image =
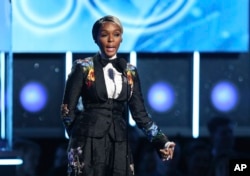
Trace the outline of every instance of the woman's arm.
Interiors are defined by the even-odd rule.
[[[169,141],[165,134],[164,134],[150,116],[145,108],[143,96],[141,92],[141,88],[139,76],[136,68],[134,67],[130,67],[132,74],[133,86],[133,90],[132,95],[129,101],[129,106],[132,116],[136,123],[139,128],[143,130],[144,134],[146,135],[150,142],[151,142],[158,148],[164,148],[165,144]]]
[[[170,141],[169,140],[165,134],[163,133],[159,127],[153,120],[147,112],[144,103],[143,96],[141,92],[141,88],[139,76],[137,71],[135,67],[129,67],[131,68],[130,73],[131,71],[130,76],[132,76],[132,79],[129,84],[133,86],[133,90],[132,95],[129,101],[129,107],[133,118],[136,122],[139,128],[141,128],[144,133],[147,137],[153,144],[157,150],[157,152],[162,160],[164,161],[170,159],[172,159],[174,152],[175,143]]]
[[[67,81],[66,82],[63,98],[63,101],[61,107],[61,117],[64,125],[68,133],[70,132],[72,125],[75,119],[75,113],[77,109],[77,106],[79,98],[80,97],[83,84],[84,80],[83,68],[81,64],[80,65],[77,61],[75,62],[74,63],[71,72],[68,77]]]

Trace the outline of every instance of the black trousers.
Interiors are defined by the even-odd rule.
[[[127,141],[116,141],[108,134],[101,138],[77,137],[70,139],[68,150],[69,166],[68,168],[69,176],[133,176],[134,172],[133,163],[133,158],[131,153],[130,148],[127,144]]]

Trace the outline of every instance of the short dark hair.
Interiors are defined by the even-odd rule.
[[[116,24],[120,27],[122,34],[123,32],[123,27],[120,21],[117,17],[109,15],[108,15],[106,16],[105,16],[97,20],[94,24],[92,28],[92,36],[95,42],[97,41],[97,37],[100,29],[103,23],[106,22],[112,22]]]

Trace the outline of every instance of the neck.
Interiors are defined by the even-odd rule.
[[[113,59],[117,58],[117,55],[116,54],[113,56],[109,58],[104,55],[100,50],[99,53],[102,59],[112,60]]]

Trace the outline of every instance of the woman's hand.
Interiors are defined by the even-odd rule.
[[[174,150],[176,144],[173,142],[167,142],[166,147],[164,149],[160,149],[160,154],[163,161],[165,161],[173,158]]]

